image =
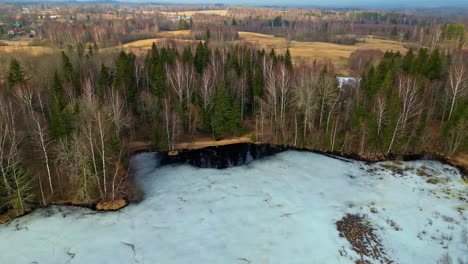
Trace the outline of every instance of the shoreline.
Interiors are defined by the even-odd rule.
[[[468,154],[461,152],[451,156],[447,156],[441,153],[433,152],[409,153],[389,153],[388,155],[382,154],[361,155],[357,153],[344,153],[337,151],[323,151],[314,149],[269,143],[260,141],[254,142],[247,136],[241,136],[217,141],[213,140],[204,140],[189,142],[183,142],[176,144],[175,150],[160,150],[153,148],[151,142],[135,141],[130,144],[129,156],[144,152],[156,152],[165,153],[171,156],[176,156],[182,153],[193,151],[202,150],[206,148],[222,147],[239,144],[268,145],[283,148],[285,152],[287,150],[305,151],[330,156],[335,158],[338,157],[372,163],[376,162],[391,161],[433,160],[441,162],[457,168],[461,171],[463,175],[468,177]]]
[[[248,137],[244,137],[215,141],[198,142],[198,144],[182,143],[176,145],[186,147],[174,151],[162,150],[158,150],[151,147],[150,143],[144,144],[138,144],[138,148],[134,148],[129,152],[129,156],[147,152],[158,152],[162,153],[165,160],[162,164],[162,166],[173,163],[182,163],[190,161],[187,155],[195,153],[201,153],[207,151],[214,153],[213,149],[228,148],[234,148],[243,145],[259,147],[267,147],[269,152],[265,155],[262,155],[253,159],[254,160],[289,150],[316,153],[347,162],[350,160],[360,161],[368,163],[372,163],[388,161],[403,161],[426,160],[437,161],[457,168],[460,172],[464,180],[468,179],[468,167],[466,163],[466,154],[460,153],[462,162],[455,158],[457,155],[451,157],[447,157],[441,154],[428,152],[419,153],[395,154],[383,155],[363,156],[356,153],[345,153],[316,150],[312,149],[258,142],[253,143]],[[114,211],[118,211],[132,203],[138,203],[138,200],[126,200],[122,199],[120,200],[104,202],[100,201],[95,201],[88,203],[77,203],[67,200],[63,201],[54,201],[45,206],[35,204],[23,214],[11,216],[8,212],[0,216],[0,225],[6,224],[15,219],[31,213],[36,209],[43,208],[47,208],[50,206],[69,206],[87,208],[97,212]],[[235,166],[242,166],[242,164],[234,165]],[[201,167],[193,164],[191,164],[196,167]],[[211,144],[215,142],[218,144]],[[223,169],[223,167],[217,169]]]

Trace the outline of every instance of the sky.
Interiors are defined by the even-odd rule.
[[[211,4],[220,3],[228,5],[257,5],[286,6],[309,6],[352,7],[424,7],[453,6],[468,7],[468,0],[145,0],[136,0],[140,2],[153,2],[177,4]]]

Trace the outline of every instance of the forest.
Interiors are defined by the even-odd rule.
[[[451,156],[467,149],[468,113],[468,55],[464,48],[464,25],[433,19],[434,24],[422,25],[413,17],[369,13],[309,12],[310,17],[321,17],[319,23],[301,19],[293,21],[278,15],[276,11],[259,9],[255,12],[267,12],[268,18],[256,19],[246,11],[240,19],[239,9],[231,9],[234,19],[216,16],[196,17],[191,21],[182,18],[169,22],[159,15],[147,20],[145,14],[111,23],[92,14],[77,24],[46,20],[38,33],[58,45],[58,52],[34,57],[12,55],[0,75],[0,214],[22,215],[34,206],[55,203],[84,204],[137,199],[139,194],[132,181],[132,171],[129,164],[130,146],[133,142],[150,141],[154,150],[167,151],[177,150],[177,144],[208,136],[214,140],[248,135],[252,141],[341,154],[355,154],[365,158],[384,157],[389,155],[431,152]],[[376,30],[362,32],[407,37],[407,41],[420,41],[420,45],[404,54],[391,51],[357,50],[350,56],[349,65],[355,81],[339,85],[336,69],[332,62],[294,63],[289,50],[261,49],[253,44],[232,41],[238,39],[237,31],[257,27],[256,32],[269,31],[277,35],[309,28],[312,22],[314,34],[331,37],[342,36],[338,27],[345,31],[352,26],[357,33],[360,24]],[[163,27],[190,28],[199,41],[169,41],[153,42],[151,49],[143,52],[104,49],[109,43],[120,42],[136,29],[154,33]],[[457,42],[454,48],[440,47],[439,42],[444,39]],[[334,15],[335,23],[322,21]],[[223,21],[209,26],[205,21]],[[386,20],[393,26],[379,26]]]
[[[61,53],[59,70],[37,83],[30,82],[33,72],[26,72],[17,59],[11,59],[7,85],[1,94],[0,159],[2,210],[13,209],[23,213],[32,203],[46,204],[52,201],[71,199],[77,204],[103,200],[129,199],[133,194],[129,175],[128,146],[131,141],[150,138],[157,150],[173,150],[176,143],[183,139],[195,140],[198,135],[211,135],[215,140],[250,132],[251,140],[332,152],[357,153],[363,156],[401,153],[442,152],[449,156],[467,147],[467,61],[464,53],[442,54],[437,48],[431,52],[424,48],[404,55],[387,51],[376,65],[363,63],[361,83],[339,87],[332,65],[316,63],[309,65],[293,65],[289,52],[278,54],[274,51],[258,50],[249,45],[228,46],[224,48],[211,48],[209,42],[200,42],[196,45],[173,44],[159,47],[155,44],[144,57],[123,51],[117,54],[110,65],[98,64],[100,54],[91,45],[84,55],[74,50]]]

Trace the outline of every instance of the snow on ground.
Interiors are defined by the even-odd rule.
[[[436,263],[446,253],[456,263],[457,259],[468,263],[467,227],[466,211],[467,187],[456,170],[449,166],[434,161],[423,161],[399,163],[390,162],[368,165],[361,162],[347,162],[312,153],[289,151],[242,166],[223,170],[194,168],[188,165],[171,165],[157,168],[157,153],[138,154],[133,160],[141,187],[145,193],[145,199],[140,203],[129,206],[117,212],[96,212],[81,208],[57,206],[39,210],[0,227],[0,263],[47,263],[101,263],[252,263],[353,263],[360,258],[346,238],[340,236],[335,223],[349,213],[364,217],[379,238],[388,258],[398,263]]]

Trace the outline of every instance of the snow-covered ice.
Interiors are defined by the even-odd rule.
[[[29,263],[48,264],[61,263],[163,263],[246,263],[319,263],[354,263],[359,257],[345,238],[339,236],[335,223],[349,213],[363,216],[375,230],[389,258],[397,263],[436,263],[445,253],[456,263],[460,261],[468,262],[467,184],[462,182],[460,173],[452,167],[434,161],[386,162],[368,165],[357,161],[348,162],[308,152],[287,151],[246,165],[222,170],[197,168],[187,165],[170,165],[158,167],[157,153],[139,153],[132,161],[136,169],[137,180],[145,194],[144,200],[138,204],[133,204],[117,212],[98,212],[76,207],[58,206],[37,210],[0,227],[0,263],[16,264]]]

